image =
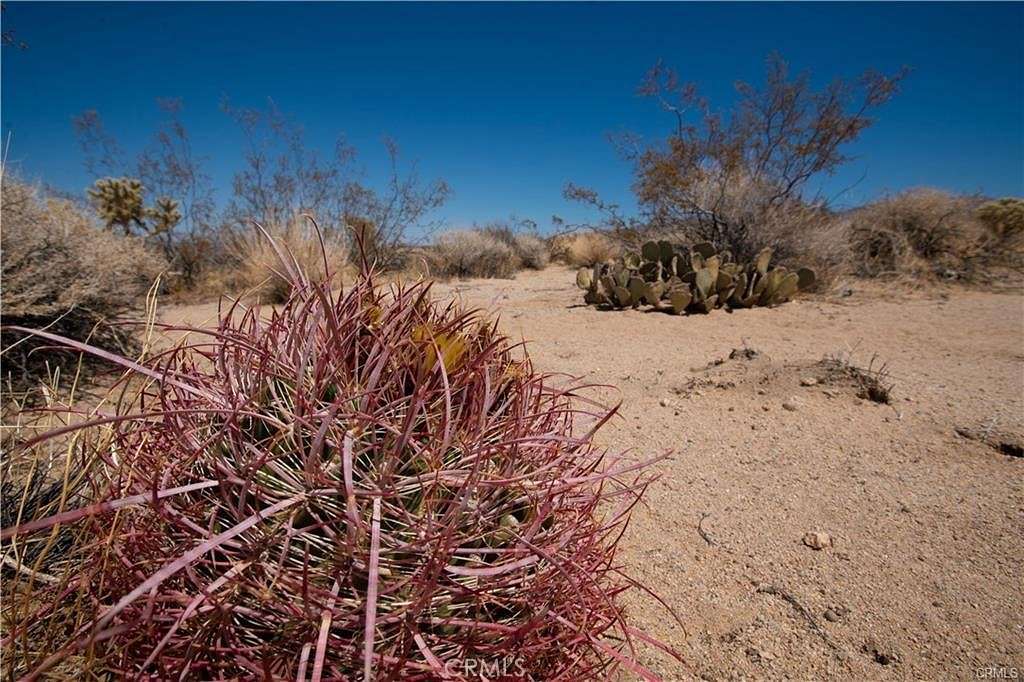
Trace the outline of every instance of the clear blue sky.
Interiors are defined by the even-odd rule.
[[[76,4],[5,2],[4,26],[30,45],[26,51],[2,48],[2,127],[13,135],[10,156],[22,174],[77,193],[89,183],[71,127],[71,116],[94,107],[130,152],[144,144],[159,118],[155,98],[182,97],[186,120],[224,202],[240,151],[240,138],[218,106],[222,95],[241,106],[260,106],[269,97],[306,126],[310,142],[325,148],[339,131],[355,145],[371,178],[380,170],[383,134],[396,137],[406,157],[418,159],[424,176],[447,178],[456,194],[440,215],[456,225],[516,214],[536,219],[545,228],[552,213],[577,221],[589,213],[560,197],[567,180],[596,188],[610,199],[630,207],[630,170],[604,138],[609,131],[632,130],[651,137],[664,135],[673,123],[652,102],[634,95],[644,71],[660,58],[700,85],[715,106],[727,106],[734,98],[733,80],[760,81],[766,55],[777,49],[795,70],[810,69],[817,84],[871,67],[884,71],[913,66],[900,97],[880,111],[877,122],[851,150],[859,159],[824,186],[831,193],[865,178],[841,199],[852,204],[884,192],[922,184],[995,195],[1024,194],[1024,4],[350,4],[162,3]]]

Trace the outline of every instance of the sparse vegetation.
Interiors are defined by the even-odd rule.
[[[519,269],[519,260],[514,250],[506,243],[492,234],[479,230],[456,230],[442,233],[438,236],[428,254],[428,264],[431,275],[444,278],[458,277],[509,278]]]
[[[286,226],[300,213],[315,216],[334,252],[344,250],[352,257],[361,252],[355,247],[357,231],[366,257],[383,269],[402,268],[414,229],[428,237],[441,223],[430,216],[447,201],[452,189],[442,180],[424,181],[414,164],[402,164],[397,143],[387,138],[384,142],[389,161],[388,175],[378,190],[365,182],[355,166],[356,151],[339,136],[330,155],[323,157],[307,145],[303,129],[270,101],[265,109],[236,108],[225,102],[221,108],[234,121],[246,142],[241,166],[234,174],[229,201],[223,211],[217,211],[210,177],[204,170],[206,159],[198,154],[181,119],[181,100],[158,100],[165,117],[149,144],[132,159],[127,160],[116,138],[106,130],[98,112],[90,109],[73,119],[88,171],[99,179],[93,193],[109,224],[147,233],[160,243],[172,267],[170,288],[183,295],[190,292],[199,299],[227,292],[213,287],[250,283],[253,278],[239,277],[237,234],[250,232],[252,221],[273,226],[283,241],[288,239]],[[157,197],[152,208],[144,208],[142,195],[148,192]]]
[[[428,284],[382,291],[362,276],[342,295],[297,273],[288,300],[266,319],[258,308],[224,314],[217,328],[138,365],[119,361],[146,381],[140,399],[105,429],[109,442],[94,452],[104,463],[92,471],[90,507],[59,504],[31,522],[21,513],[3,530],[3,539],[27,543],[46,537],[58,524],[81,535],[76,557],[42,582],[20,571],[4,581],[6,676],[40,675],[62,663],[73,664],[74,675],[239,677],[320,678],[442,676],[443,671],[474,657],[516,659],[524,677],[586,680],[615,675],[620,666],[652,678],[629,650],[634,639],[653,640],[625,624],[620,596],[634,581],[619,574],[616,543],[647,481],[641,464],[609,457],[592,445],[593,430],[580,431],[573,418],[582,409],[603,422],[611,415],[574,399],[579,389],[537,374],[487,318],[428,303]],[[28,440],[28,447],[61,435],[60,430]]]
[[[66,200],[47,197],[39,190],[6,175],[2,188],[2,242],[3,324],[2,337],[4,380],[20,390],[28,388],[60,367],[69,367],[76,361],[75,353],[45,351],[48,344],[10,328],[14,326],[42,329],[80,340],[86,339],[103,348],[126,351],[133,336],[113,324],[133,309],[167,265],[140,238],[116,234],[100,227],[87,211]]]
[[[945,276],[955,277],[965,272],[969,261],[978,251],[980,234],[972,214],[978,201],[927,188],[919,188],[892,195],[856,210],[851,216],[850,237],[855,257],[854,273],[863,277],[880,277],[906,275],[921,277]]]
[[[866,367],[853,362],[853,351],[833,354],[825,357],[820,364],[823,371],[821,382],[825,384],[850,383],[855,387],[858,396],[863,399],[882,404],[890,404],[895,385],[887,364],[880,361],[877,356],[872,356]]]
[[[518,260],[518,268],[540,270],[546,268],[551,258],[547,244],[534,231],[535,227],[531,224],[527,227],[532,229],[514,229],[508,222],[495,222],[480,228],[481,232],[494,237],[506,244],[513,252]],[[520,228],[528,226],[520,224]]]
[[[1020,269],[1024,269],[1024,199],[1009,197],[988,202],[978,207],[975,215],[988,230],[987,250],[995,258]]]

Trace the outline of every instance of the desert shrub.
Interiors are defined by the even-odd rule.
[[[459,277],[504,278],[511,277],[519,268],[519,260],[514,250],[497,237],[479,230],[454,230],[439,234],[431,251],[431,274],[440,277]]]
[[[571,266],[580,267],[591,266],[609,261],[621,254],[621,247],[607,235],[597,231],[585,231],[568,235],[555,244],[554,248],[560,260]]]
[[[855,274],[866,277],[893,276],[935,276],[956,277],[966,272],[970,259],[976,255],[981,234],[973,212],[977,201],[970,197],[959,196],[931,188],[917,188],[884,197],[853,212],[850,217],[850,234]]]
[[[613,679],[619,666],[652,677],[631,658],[630,642],[637,634],[624,620],[620,594],[637,583],[623,575],[616,556],[617,541],[645,484],[644,464],[608,456],[592,444],[593,427],[576,422],[585,411],[601,424],[612,415],[576,398],[582,387],[534,372],[530,360],[485,317],[430,302],[427,284],[381,290],[365,275],[340,295],[322,283],[297,282],[284,305],[275,310],[226,311],[213,335],[206,330],[142,365],[126,364],[148,381],[131,417],[108,424],[111,445],[100,449],[93,505],[3,529],[4,540],[43,536],[58,522],[91,536],[81,562],[36,589],[37,610],[4,605],[25,617],[7,622],[9,674],[40,674],[79,653],[86,672],[118,677],[267,679],[436,679],[472,660],[511,660],[524,679]],[[59,606],[69,594],[84,595],[80,621],[65,626]],[[32,642],[23,635],[37,627],[55,639]]]
[[[537,270],[544,269],[550,261],[550,255],[547,243],[531,231],[515,230],[508,223],[501,222],[489,224],[478,230],[484,233],[494,237],[508,246],[514,253],[518,261],[518,267]]]
[[[514,238],[513,248],[523,268],[537,270],[545,269],[550,261],[550,256],[546,242],[535,234],[525,233],[517,233]]]
[[[230,261],[222,271],[211,273],[204,288],[217,293],[248,294],[269,303],[280,303],[288,297],[292,281],[283,270],[274,246],[259,229],[231,228],[225,239]],[[297,217],[284,225],[272,225],[265,228],[279,247],[290,255],[290,260],[317,282],[325,277],[325,255],[332,272],[338,272],[348,257],[344,236],[333,233],[325,234],[323,251],[315,229],[307,219]]]
[[[978,207],[976,211],[976,216],[987,229],[990,235],[989,246],[996,251],[1010,255],[1019,253],[1024,245],[1024,199],[1009,197],[988,202]]]
[[[14,326],[46,329],[76,339],[91,338],[93,343],[104,348],[126,350],[130,338],[111,323],[130,311],[156,280],[165,267],[163,259],[137,238],[119,235],[100,228],[89,213],[69,201],[45,197],[37,189],[5,176],[2,189],[2,313],[3,325],[2,338],[4,374],[15,386],[26,387],[45,375],[47,362],[52,370],[75,362],[75,355],[64,352],[47,352],[44,344],[9,327]]]
[[[779,55],[770,55],[763,86],[737,82],[737,95],[730,109],[713,108],[692,83],[683,82],[675,72],[658,63],[641,84],[640,93],[655,99],[671,121],[671,133],[662,141],[644,144],[635,135],[620,139],[620,150],[634,166],[633,190],[640,212],[639,218],[622,218],[617,205],[606,203],[594,191],[569,184],[565,193],[568,198],[586,203],[603,212],[603,220],[617,230],[637,225],[681,243],[707,242],[745,262],[766,246],[776,247],[773,225],[788,223],[800,226],[806,213],[823,210],[809,191],[819,179],[833,173],[849,159],[844,151],[873,121],[872,112],[893,97],[905,72],[886,76],[870,69],[856,79],[835,78],[819,89],[808,73],[792,74]]]

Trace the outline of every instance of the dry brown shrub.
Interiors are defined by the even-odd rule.
[[[521,268],[537,270],[545,269],[550,261],[550,255],[546,242],[536,235],[529,233],[517,233],[514,237],[512,247],[520,261]]]
[[[250,230],[232,230],[225,241],[231,262],[226,267],[208,274],[203,288],[208,292],[219,294],[225,293],[256,297],[265,302],[277,303],[286,299],[290,288],[278,256],[265,236],[255,228]],[[320,281],[324,276],[324,262],[325,254],[331,272],[341,272],[348,257],[344,237],[329,232],[323,236],[325,249],[321,251],[320,240],[313,225],[303,218],[297,217],[283,226],[266,226],[267,230],[278,244],[313,281]]]
[[[976,209],[975,215],[988,232],[983,251],[993,260],[1019,269],[1024,268],[1024,199],[1008,197],[984,203]]]
[[[491,234],[478,230],[454,230],[440,234],[429,251],[428,264],[431,275],[436,277],[481,278],[509,278],[519,269],[520,261],[514,250],[500,239]]]
[[[933,188],[916,188],[885,197],[852,212],[849,217],[854,274],[864,277],[965,278],[974,277],[979,261],[980,249],[985,240],[985,230],[973,213],[979,201],[973,197],[955,195]]]
[[[605,234],[595,231],[587,231],[574,233],[555,240],[552,249],[553,256],[570,266],[579,267],[587,267],[613,259],[620,255],[622,250],[617,242]]]
[[[544,269],[550,261],[550,255],[547,243],[535,234],[528,231],[515,230],[511,225],[505,222],[497,222],[478,229],[482,233],[496,238],[511,248],[518,260],[517,268],[522,268],[538,270]]]
[[[101,228],[87,211],[67,200],[45,197],[38,189],[4,176],[2,191],[2,280],[3,324],[40,329],[79,340],[88,339],[98,346],[124,351],[129,343],[128,336],[110,323],[131,311],[166,267],[165,260],[139,238],[118,235]],[[5,329],[2,335],[4,377],[20,388],[33,384],[46,373],[46,363],[53,369],[76,361],[73,353],[45,351],[46,343]]]

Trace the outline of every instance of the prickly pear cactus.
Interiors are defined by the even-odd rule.
[[[717,308],[737,309],[758,306],[773,307],[789,301],[798,291],[806,291],[814,286],[816,279],[813,270],[802,267],[794,271],[771,265],[772,249],[765,248],[749,263],[736,262],[729,251],[717,251],[712,243],[704,242],[688,247],[661,240],[644,242],[639,252],[626,252],[618,262],[595,265],[592,269],[582,268],[576,274],[576,284],[584,293],[584,302],[593,305],[623,309],[645,306],[673,314],[708,313]]]

